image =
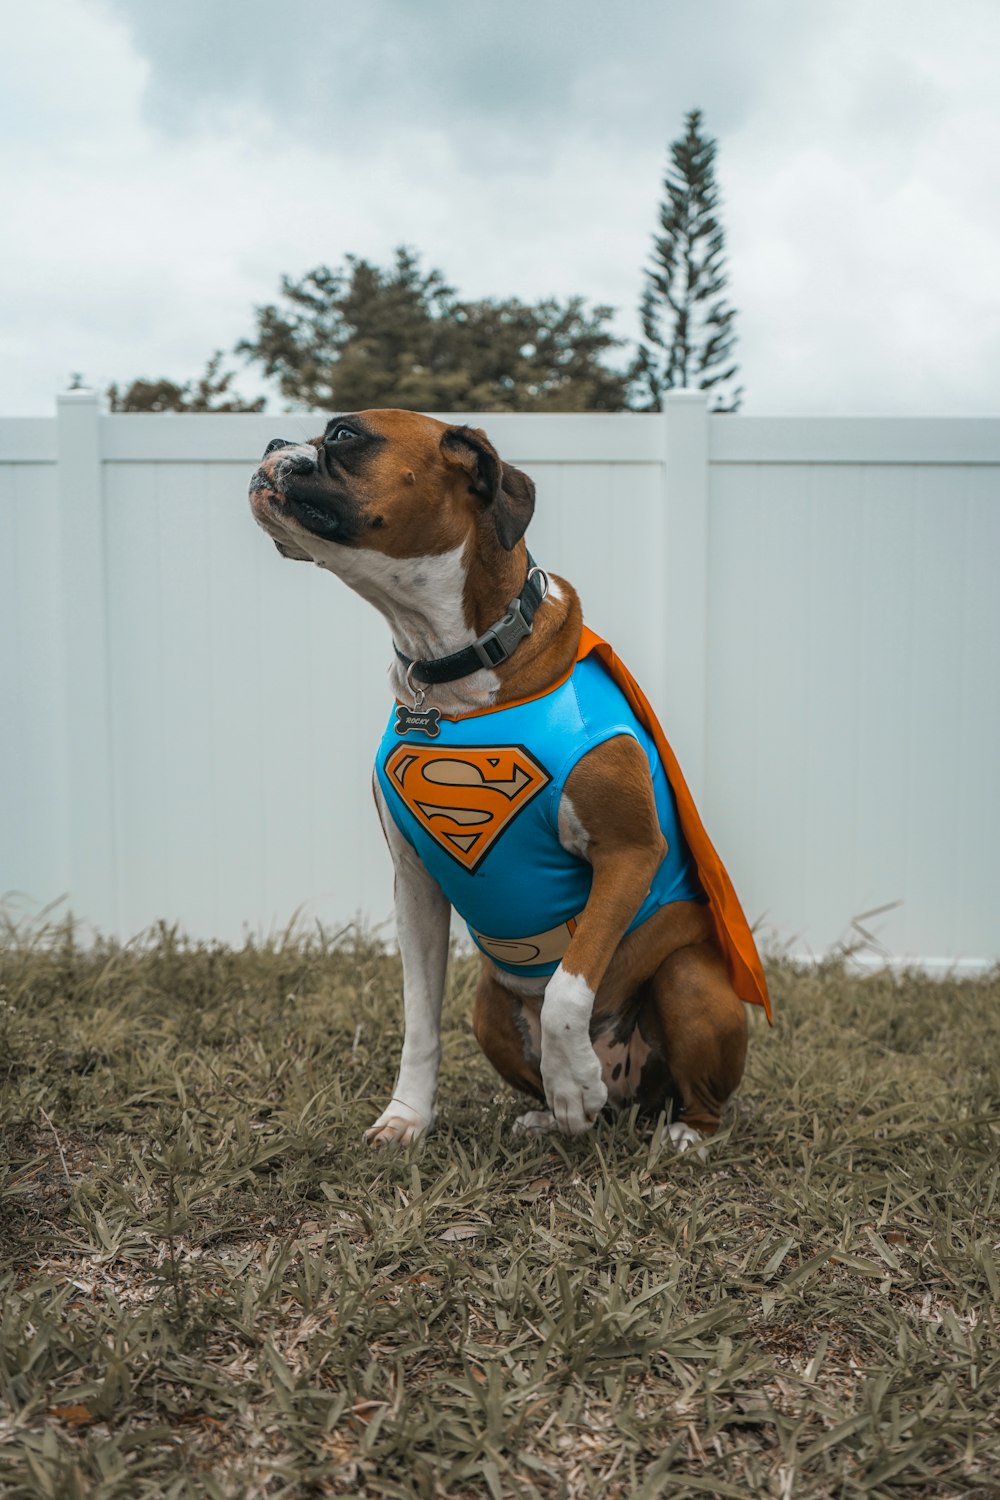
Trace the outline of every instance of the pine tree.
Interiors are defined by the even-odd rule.
[[[735,384],[739,366],[732,359],[736,338],[734,328],[735,311],[723,298],[729,280],[725,268],[724,233],[718,216],[719,194],[715,179],[716,141],[702,132],[702,112],[693,109],[685,118],[686,133],[669,147],[672,165],[664,177],[665,194],[659,213],[660,234],[654,238],[654,251],[640,307],[642,326],[645,339],[632,370],[633,381],[645,409],[659,409],[666,389],[690,386],[710,392],[710,405],[714,411],[738,411],[744,390]]]

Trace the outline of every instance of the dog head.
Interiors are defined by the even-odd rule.
[[[302,443],[276,438],[270,442],[250,484],[250,503],[255,517],[285,557],[318,562],[338,573],[347,554],[377,553],[390,558],[420,558],[451,552],[473,541],[482,550],[513,551],[530,521],[534,507],[534,485],[528,476],[503,461],[480,429],[450,425],[410,411],[381,408],[330,419],[322,436]]]

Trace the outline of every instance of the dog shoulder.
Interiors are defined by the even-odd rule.
[[[648,851],[660,860],[666,847],[659,824],[653,785],[646,754],[638,740],[626,733],[602,741],[582,756],[567,777],[559,805],[559,840],[565,849],[590,861],[618,852]]]

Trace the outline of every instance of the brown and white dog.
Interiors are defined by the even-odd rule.
[[[637,741],[621,734],[588,751],[568,775],[558,809],[559,843],[592,866],[591,894],[552,978],[510,974],[484,954],[472,1021],[479,1044],[501,1076],[540,1105],[517,1121],[521,1130],[579,1134],[591,1127],[605,1104],[673,1110],[672,1139],[681,1148],[717,1130],[723,1105],[742,1078],[748,1026],[707,904],[683,900],[664,906],[633,931],[628,931],[665,853],[646,756]],[[335,574],[384,614],[399,652],[416,662],[440,658],[467,647],[497,622],[524,587],[529,565],[523,535],[534,510],[534,486],[527,476],[501,460],[483,432],[388,408],[334,418],[312,442],[272,441],[249,486],[252,512],[284,557],[311,562]],[[376,778],[376,801],[395,867],[395,910],[404,974],[405,1039],[393,1097],[364,1137],[373,1146],[411,1143],[433,1123],[440,1052],[440,1016],[449,944],[450,903],[394,823]],[[454,718],[539,695],[566,676],[576,658],[582,630],[581,604],[569,583],[553,576],[528,633],[507,661],[425,689],[425,707]],[[390,682],[399,702],[411,703],[415,684],[397,653]]]

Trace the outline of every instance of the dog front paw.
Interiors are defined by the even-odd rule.
[[[393,1099],[373,1125],[364,1132],[364,1142],[375,1149],[392,1146],[409,1146],[419,1139],[429,1128],[433,1122],[399,1101]]]
[[[547,1104],[554,1118],[556,1126],[563,1134],[574,1136],[584,1133],[593,1126],[608,1097],[608,1091],[602,1077],[600,1062],[588,1043],[585,1051],[571,1057],[565,1056],[554,1058],[550,1055],[542,1060],[542,1072]]]
[[[541,1012],[541,1072],[546,1102],[560,1132],[569,1135],[579,1135],[590,1129],[607,1100],[608,1091],[602,1077],[601,1065],[590,1041],[589,1028],[594,995],[581,976],[566,973],[561,964],[547,986]]]
[[[572,1085],[547,1092],[547,1099],[559,1130],[564,1134],[574,1136],[582,1134],[592,1128],[607,1099],[607,1088],[599,1078],[596,1085],[583,1087]]]

